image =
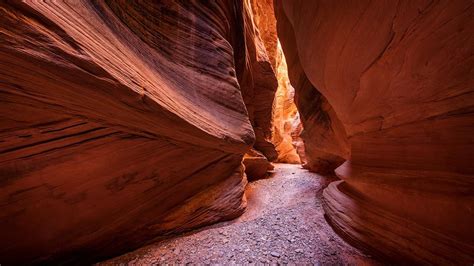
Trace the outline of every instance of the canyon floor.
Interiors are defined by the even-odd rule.
[[[335,233],[325,220],[321,201],[322,191],[332,179],[309,172],[299,165],[283,164],[275,164],[275,170],[269,178],[252,182],[247,187],[248,206],[246,212],[240,217],[234,220],[210,226],[178,236],[174,238],[152,244],[113,259],[106,261],[100,264],[119,264],[124,263],[134,265],[165,264],[260,264],[275,263],[284,264],[377,265],[377,261],[346,243]]]

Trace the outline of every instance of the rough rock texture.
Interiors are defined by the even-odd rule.
[[[443,1],[307,1],[303,0],[285,1],[277,0],[275,5],[280,40],[288,58],[297,57],[308,82],[328,100],[346,132],[351,146],[351,160],[336,170],[343,181],[331,184],[324,192],[326,213],[334,228],[359,247],[367,248],[394,261],[443,264],[471,264],[474,260],[474,177],[474,136],[474,77],[473,73],[474,5],[469,0]],[[298,97],[302,86],[294,83]],[[299,109],[306,130],[304,111]],[[311,156],[310,150],[306,149],[307,157]],[[289,68],[294,66],[288,59]]]
[[[46,3],[39,1],[0,3],[0,236],[0,262],[6,264],[46,261],[74,262],[107,257],[136,247],[148,240],[240,215],[245,207],[244,188],[246,181],[241,160],[255,140],[251,120],[258,136],[267,134],[269,128],[267,111],[271,106],[270,96],[273,87],[251,96],[244,76],[263,87],[271,83],[270,63],[244,41],[254,35],[247,8],[240,1],[218,1],[207,3],[168,1],[151,2],[119,1],[77,1]],[[249,110],[251,122],[241,94],[266,103],[261,109]]]

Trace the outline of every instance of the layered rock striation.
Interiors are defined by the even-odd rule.
[[[303,149],[298,130],[301,128],[298,113],[294,101],[294,90],[289,83],[286,62],[280,46],[278,40],[275,15],[274,14],[273,0],[252,0],[251,3],[253,19],[262,44],[268,56],[269,61],[278,81],[278,86],[274,95],[273,105],[271,113],[272,125],[271,143],[273,144],[277,154],[274,161],[289,163],[300,163],[300,159],[295,147],[299,145]]]
[[[244,0],[244,31],[245,35],[243,39],[245,42],[244,51],[247,56],[242,57],[237,54],[235,57],[236,64],[238,69],[243,69],[242,74],[238,76],[241,86],[243,99],[247,108],[250,120],[256,135],[256,140],[254,146],[260,152],[270,161],[274,161],[278,156],[277,152],[274,145],[271,141],[272,137],[272,108],[274,99],[278,84],[275,73],[263,42],[260,36],[260,32],[257,27],[252,10],[252,4],[250,0]]]
[[[367,248],[378,255],[396,262],[413,262],[427,264],[470,264],[474,259],[474,233],[472,226],[474,219],[474,170],[472,162],[474,147],[473,131],[474,89],[473,61],[474,25],[474,6],[471,1],[357,1],[353,2],[323,1],[277,1],[275,5],[279,35],[290,70],[290,79],[296,90],[296,100],[305,130],[306,158],[320,155],[308,145],[308,138],[317,138],[322,134],[306,135],[309,126],[331,128],[333,133],[347,136],[350,152],[332,138],[326,140],[343,152],[332,153],[341,158],[337,164],[350,157],[348,161],[336,170],[342,181],[331,183],[324,193],[324,207],[329,220],[336,230],[358,247]],[[314,108],[308,109],[311,102],[319,102]],[[307,119],[311,115],[315,116],[315,120]]]
[[[53,2],[27,1],[0,4],[0,228],[2,239],[0,258],[1,263],[62,262],[83,262],[120,254],[156,237],[161,237],[240,215],[245,207],[244,189],[246,182],[242,160],[257,138],[256,149],[271,155],[264,146],[271,125],[267,111],[271,109],[276,80],[267,57],[261,55],[248,8],[240,1],[215,1],[207,4],[173,1],[145,2],[115,1],[73,1]],[[252,109],[246,98],[265,103]]]
[[[278,86],[275,98],[273,113],[273,133],[272,140],[278,153],[278,162],[297,164],[301,163],[300,157],[304,158],[304,152],[298,152],[298,146],[300,146],[300,150],[304,150],[304,146],[300,137],[301,129],[301,124],[298,111],[294,101],[295,92],[289,80],[286,61],[280,46],[278,44],[277,70]]]

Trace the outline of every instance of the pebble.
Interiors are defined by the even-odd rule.
[[[132,264],[140,265],[161,264],[168,264],[175,265],[187,263],[194,265],[217,265],[274,264],[308,265],[316,263],[326,265],[344,264],[348,262],[347,257],[352,258],[358,257],[364,262],[371,259],[355,254],[354,249],[340,241],[324,219],[323,213],[319,198],[322,190],[314,198],[314,191],[321,189],[318,184],[311,183],[314,177],[301,176],[299,170],[292,169],[283,173],[289,177],[282,186],[281,177],[277,177],[267,180],[262,180],[249,184],[255,189],[262,189],[272,197],[265,203],[269,208],[261,210],[258,217],[244,222],[233,222],[208,230],[198,231],[190,235],[179,237],[162,244],[158,244],[153,249],[160,251],[145,255],[134,255],[139,258],[135,261],[127,260]],[[285,198],[287,192],[291,192],[292,198]],[[302,193],[295,193],[291,190],[301,190]],[[294,173],[296,177],[289,176]]]

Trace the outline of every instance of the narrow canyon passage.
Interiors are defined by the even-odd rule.
[[[325,220],[322,205],[322,191],[332,179],[315,174],[303,169],[298,164],[275,164],[275,170],[271,177],[249,183],[246,192],[248,201],[246,213],[234,220],[217,224],[160,242],[149,245],[124,255],[102,263],[106,265],[115,265],[119,263],[142,265],[149,265],[158,263],[185,264],[221,264],[226,265],[232,263],[242,264],[251,263],[290,263],[305,264],[309,263],[367,265],[377,264],[373,259],[363,254],[343,241],[332,229]]]
[[[405,1],[247,0],[177,1],[76,0],[72,1],[0,1],[0,265],[86,265],[97,263],[230,265],[256,263],[353,265],[381,263],[391,265],[472,265],[474,261],[474,22],[473,0]]]

